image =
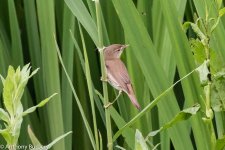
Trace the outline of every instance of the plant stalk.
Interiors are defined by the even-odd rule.
[[[213,125],[212,120],[214,116],[214,114],[211,107],[211,88],[212,84],[211,73],[210,62],[207,67],[208,67],[209,74],[206,76],[208,77],[207,84],[204,88],[205,88],[206,107],[206,116],[209,121],[206,122],[208,125],[209,130],[211,134],[210,133],[211,143],[211,149],[214,150],[216,146],[216,138],[215,131]],[[209,22],[208,15],[209,17],[208,10],[206,7],[206,17],[205,21],[206,37],[205,44],[203,43],[205,51],[206,59],[210,61],[210,44],[209,46],[210,36],[211,34],[209,28]]]
[[[99,0],[95,0],[97,23],[98,35],[99,39],[98,48],[100,53],[100,57],[101,67],[102,77],[103,81],[105,81],[107,79],[106,72],[104,57],[103,52],[104,48],[103,43],[102,26],[101,21],[101,12],[100,7]],[[106,125],[107,135],[107,139],[108,145],[107,143],[108,150],[112,150],[113,149],[112,132],[111,122],[110,113],[110,108],[109,108],[105,109]],[[108,96],[107,82],[103,82],[103,91],[104,101],[104,105],[106,105],[109,103]]]
[[[213,112],[211,108],[211,85],[212,87],[211,75],[210,62],[208,65],[208,69],[209,71],[207,85],[205,86],[206,90],[205,89],[206,101],[206,115],[208,119],[209,117],[208,127],[211,134],[211,149],[214,150],[216,146],[216,138],[215,131],[213,125],[212,120],[214,116]],[[207,42],[207,44],[205,46],[206,59],[209,60],[210,60],[210,55],[209,40],[209,36],[206,37],[208,37]]]

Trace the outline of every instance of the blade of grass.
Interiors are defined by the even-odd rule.
[[[67,72],[62,59],[59,49],[57,45],[57,43],[55,43],[57,52],[58,54],[59,60],[62,66],[68,80],[74,96],[79,109],[83,120],[89,136],[89,138],[92,144],[93,149],[97,149],[96,148],[94,137],[92,131],[85,115],[81,104],[79,99],[74,88],[71,80]]]
[[[82,55],[81,50],[78,44],[78,43],[72,33],[73,32],[69,32],[71,33],[71,37],[75,46],[75,48],[79,57],[80,62],[83,72],[86,73],[85,70],[85,66],[84,59]],[[94,98],[100,114],[103,122],[105,125],[105,120],[104,111],[101,103],[97,97],[98,96],[94,95]],[[92,82],[93,89],[95,89],[94,85]]]
[[[83,33],[81,27],[79,23],[78,22],[81,38],[84,52],[85,68],[86,76],[88,88],[89,96],[91,104],[91,107],[93,118],[94,132],[96,144],[96,150],[99,150],[100,145],[99,144],[98,132],[96,119],[96,115],[94,101],[93,93],[92,84],[91,74],[90,73],[89,62],[86,49]]]
[[[74,63],[74,47],[72,39],[70,37],[70,31],[74,33],[75,27],[75,19],[66,4],[64,4],[63,7],[64,7],[63,12],[63,22],[62,27],[63,25],[62,38],[62,58],[66,69],[71,79],[73,79]],[[66,76],[64,72],[62,72],[61,75],[61,97],[65,99],[62,104],[63,113],[64,125],[65,131],[71,131],[73,126],[73,115],[72,111],[73,107],[72,102],[72,92]],[[72,135],[69,135],[67,138],[66,142],[65,140],[66,149],[72,149]]]
[[[20,32],[18,21],[17,19],[15,5],[13,0],[9,0],[8,2],[9,16],[10,26],[11,38],[12,44],[11,53],[13,60],[14,65],[21,65],[22,67],[24,58],[23,56],[22,45],[21,41]]]
[[[103,43],[108,45],[110,43],[109,40],[108,36],[108,32],[106,28],[105,19],[102,13],[101,16],[102,29],[103,35]],[[97,22],[96,11],[95,3],[93,1],[87,0],[86,0],[88,5],[89,10],[91,15],[94,20],[95,24]],[[104,6],[103,8],[105,8],[104,2],[105,1],[101,1],[102,6]],[[101,12],[103,11],[101,10],[100,10]],[[101,7],[100,9],[102,9]]]
[[[36,1],[38,18],[41,47],[42,67],[41,66],[42,74],[42,79],[43,83],[44,95],[50,95],[53,93],[60,93],[60,81],[59,68],[57,54],[54,39],[52,35],[56,32],[55,27],[55,18],[54,1],[52,0],[44,1],[46,0],[38,0],[40,1]],[[54,139],[60,135],[64,133],[63,117],[62,108],[62,101],[60,97],[61,96],[56,96],[55,100],[51,102],[44,108],[46,112],[44,120],[45,121],[45,125],[47,129],[47,135],[49,140]],[[64,150],[65,148],[65,142],[63,138],[60,142],[55,145],[54,144],[54,149],[59,150]]]
[[[24,10],[27,35],[28,45],[28,49],[30,56],[30,60],[33,68],[37,68],[41,66],[42,66],[41,48],[40,43],[40,39],[38,31],[37,13],[36,10],[35,1],[33,0],[28,1],[24,0]],[[37,111],[39,112],[35,112],[29,116],[31,119],[31,123],[34,130],[34,131],[41,130],[39,131],[44,131],[46,130],[43,123],[45,114],[43,109],[41,109]],[[43,82],[42,81],[42,68],[32,79],[34,83],[35,99],[38,101],[34,102],[35,103],[39,103],[40,101],[44,96],[44,91],[42,87]],[[40,141],[46,141],[47,139],[46,134],[42,132],[37,132],[36,134]],[[34,101],[28,101],[29,105],[29,106],[33,106],[33,102]],[[28,99],[31,99],[31,95],[28,95]],[[39,115],[40,117],[36,116]]]
[[[1,34],[0,41],[0,69],[1,67],[0,73],[1,75],[6,76],[7,72],[7,67],[5,66],[8,66],[11,58],[10,59],[8,51],[9,47],[9,43],[5,40],[7,40],[7,36],[4,30],[4,28],[2,28],[2,25],[0,20],[0,36]],[[3,89],[1,88],[0,88],[1,90]]]
[[[168,30],[166,23],[165,25],[165,20],[163,16],[162,9],[160,3],[160,1],[153,1],[153,8],[152,15],[153,21],[152,19],[153,35],[153,41],[157,51],[161,59],[162,64],[170,83],[171,84],[173,83],[176,69],[176,60],[174,59],[174,55],[172,50],[173,48],[171,44],[170,36]],[[170,149],[170,140],[168,134],[168,132],[162,132],[160,135],[161,140],[157,136],[153,138],[154,144],[160,143],[161,148],[167,150],[165,149]],[[182,0],[180,0],[176,2],[176,6],[179,16],[179,20],[183,20],[184,10],[185,12],[186,1]],[[153,124],[154,129],[155,129],[159,128],[157,120],[155,122],[153,119]],[[163,123],[162,119],[158,118],[160,119],[160,124],[164,124]],[[159,112],[159,116],[162,116],[163,114]],[[154,116],[158,116],[158,114],[151,114]],[[152,118],[155,119],[155,118],[156,117]]]
[[[99,37],[97,36],[99,36],[97,32],[97,27],[95,23],[89,13],[83,2],[80,0],[65,0],[65,2],[70,9],[74,16],[76,16],[79,21],[84,27],[87,31],[92,39],[96,45],[97,45]]]

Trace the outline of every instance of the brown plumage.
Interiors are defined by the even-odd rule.
[[[109,46],[104,49],[104,53],[105,63],[107,71],[107,81],[115,88],[126,93],[135,107],[140,110],[140,106],[137,101],[136,98],[135,94],[134,94],[132,85],[130,81],[130,76],[129,78],[128,72],[124,64],[120,59],[120,56],[125,48],[127,47],[127,45],[115,44]]]

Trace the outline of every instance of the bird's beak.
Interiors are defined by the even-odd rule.
[[[125,48],[129,47],[129,45],[123,45],[122,49],[126,49]]]

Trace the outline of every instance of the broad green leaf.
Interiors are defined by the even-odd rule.
[[[6,111],[1,108],[0,109],[0,120],[2,120],[6,122],[7,123],[9,123],[10,119],[9,115]]]
[[[221,72],[222,68],[224,68],[223,59],[221,56],[222,55],[219,55],[218,51],[216,51],[212,49],[210,49],[210,71],[213,76],[219,72]]]
[[[200,65],[201,64],[205,61],[206,57],[204,49],[204,44],[203,46],[202,42],[197,39],[190,39],[189,42],[191,46],[194,56],[194,57],[196,64],[196,65]]]
[[[20,102],[19,100],[17,104],[14,104],[15,109],[16,107],[15,112],[16,116],[18,116],[22,114],[23,110],[23,106],[21,102],[21,100]],[[15,103],[15,102],[14,101],[14,103]]]
[[[12,93],[13,94],[15,89],[14,84],[13,78],[15,71],[12,66],[9,66],[8,71],[7,77],[5,78],[5,82],[3,90],[3,97],[4,103],[6,110],[10,113],[8,114],[13,115],[13,97]]]
[[[143,136],[141,132],[137,129],[136,128],[135,139],[135,150],[148,150],[149,149]]]
[[[200,105],[198,104],[194,105],[194,106],[183,110],[177,114],[174,118],[159,129],[151,132],[148,135],[148,137],[150,137],[154,136],[160,132],[162,132],[162,131],[171,127],[177,123],[181,121],[187,120],[188,119],[192,116],[196,114],[199,110],[200,109]]]
[[[22,113],[22,116],[24,116],[35,111],[38,107],[42,107],[43,106],[48,102],[50,101],[52,97],[56,95],[58,93],[54,93],[54,94],[47,98],[43,100],[37,105],[30,108],[26,110]]]
[[[10,143],[12,140],[12,138],[9,132],[9,129],[7,128],[8,129],[0,130],[0,133],[4,138],[7,143]]]
[[[195,61],[197,66],[203,64],[206,59],[205,48],[201,41],[200,41],[197,39],[190,39],[189,42],[191,46],[194,56]],[[222,64],[221,56],[217,54],[219,53],[217,52],[211,48],[209,49],[210,53],[210,70],[211,74],[214,74],[215,73],[223,67],[223,62]]]
[[[17,144],[20,135],[21,125],[23,121],[23,119],[20,115],[19,117],[17,117],[14,124],[13,123],[13,127],[10,132],[12,138],[15,144],[16,142]]]

